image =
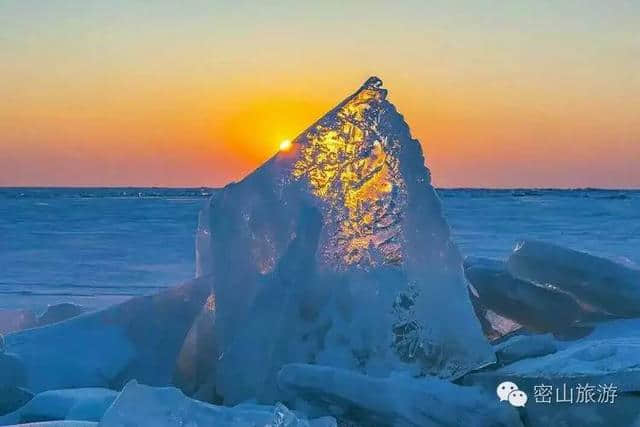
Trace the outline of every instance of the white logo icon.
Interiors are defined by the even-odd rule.
[[[501,401],[508,401],[512,406],[517,407],[524,407],[528,399],[527,395],[524,391],[520,390],[516,384],[512,382],[506,381],[499,384],[496,390],[497,395]]]
[[[508,399],[509,402],[512,406],[517,407],[524,407],[528,399],[528,397],[526,393],[520,390],[514,390],[509,394]]]

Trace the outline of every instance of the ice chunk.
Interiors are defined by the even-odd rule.
[[[99,421],[107,409],[114,401],[118,393],[112,390],[97,388],[80,388],[76,389],[52,390],[38,394],[24,406],[12,413],[0,418],[0,425],[5,425],[55,420]]]
[[[266,427],[338,427],[335,419],[331,417],[324,417],[309,421],[303,418],[301,418],[283,404],[279,402],[275,405],[272,422]]]
[[[477,258],[466,259],[465,266],[465,275],[477,292],[481,304],[490,310],[515,321],[530,330],[540,332],[557,331],[566,329],[587,316],[583,309],[569,294],[550,287],[539,286],[533,283],[515,278],[507,271],[505,263],[496,260]]]
[[[579,300],[612,314],[624,317],[633,317],[640,316],[640,270],[633,269],[603,258],[540,241],[523,241],[518,244],[508,261],[508,269],[514,276],[541,284],[550,284],[573,295]]]
[[[121,304],[55,324],[11,334],[5,337],[7,350],[17,355],[26,372],[26,387],[34,392],[79,387],[121,387],[128,379],[135,378],[151,384],[165,385],[171,382],[176,360],[185,336],[210,293],[210,277],[204,277],[151,296],[137,297]]]
[[[294,414],[281,405],[275,408],[271,407],[239,407],[233,408],[217,406],[187,398],[180,390],[171,387],[155,388],[139,384],[132,380],[125,387],[114,403],[105,414],[100,423],[100,427],[140,426],[147,425],[157,427],[207,426],[226,427],[302,427],[314,424],[299,418]]]
[[[216,322],[218,393],[230,404],[256,396],[269,403],[277,400],[274,378],[279,368],[286,362],[316,362],[381,375],[400,370],[452,379],[495,360],[475,316],[468,297],[459,253],[452,242],[418,142],[411,137],[407,124],[389,101],[380,79],[373,78],[295,139],[290,150],[282,151],[240,182],[217,191],[201,214],[197,242],[198,274],[215,274]]]
[[[521,425],[517,412],[510,406],[500,404],[493,393],[485,393],[479,388],[459,386],[436,378],[423,378],[417,379],[405,377],[383,378],[374,378],[351,371],[322,366],[294,364],[284,366],[279,375],[279,384],[287,391],[309,402],[313,405],[334,413],[357,425],[448,426],[516,426]]]
[[[42,326],[63,321],[77,316],[83,313],[85,310],[82,306],[72,303],[61,303],[59,304],[49,305],[44,313],[37,318],[38,326]]]

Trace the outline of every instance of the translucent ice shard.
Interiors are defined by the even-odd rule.
[[[296,362],[323,364],[383,377],[401,369],[415,375],[429,374],[452,379],[495,360],[470,304],[460,256],[453,245],[418,142],[411,137],[408,125],[390,102],[380,80],[372,77],[358,90],[293,140],[290,149],[281,151],[246,178],[217,192],[201,214],[197,243],[198,273],[215,276],[217,361],[216,393],[231,404],[256,396],[260,402],[277,400],[276,374],[282,364]]]

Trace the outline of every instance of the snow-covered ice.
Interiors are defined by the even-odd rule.
[[[493,393],[485,393],[480,388],[459,386],[436,378],[426,378],[414,379],[405,377],[375,378],[346,370],[323,366],[293,364],[284,366],[279,375],[279,382],[284,389],[318,410],[334,412],[337,417],[343,414],[357,414],[364,425],[439,426],[506,426],[515,427],[522,424],[514,408],[500,404]]]
[[[616,384],[619,391],[640,391],[640,339],[636,337],[625,337],[598,340],[592,339],[579,342],[555,353],[540,357],[521,360],[499,369],[492,374],[496,377],[516,378],[522,382],[526,379],[545,379],[560,383],[588,382],[592,384]]]
[[[561,425],[572,426],[577,425],[622,426],[632,425],[639,419],[638,413],[640,382],[640,340],[636,337],[601,339],[584,339],[569,344],[562,350],[545,356],[524,359],[495,370],[471,374],[465,377],[465,384],[480,386],[489,391],[502,381],[512,381],[531,396],[535,396],[536,387],[544,386],[553,388],[553,399],[571,399],[575,406],[569,403],[545,404],[528,404],[525,409],[525,425],[536,426]],[[615,394],[613,403],[609,400],[602,403],[585,404],[584,395],[581,402],[577,400],[577,388],[589,386],[597,393],[593,398],[598,399],[599,393],[605,393],[603,387],[609,387]]]

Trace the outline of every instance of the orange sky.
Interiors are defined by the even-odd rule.
[[[521,2],[486,4],[470,0],[453,6],[446,2],[369,2],[305,4],[290,2],[240,2],[234,6],[195,1],[186,6],[170,2],[93,2],[7,0],[0,5],[0,186],[218,186],[243,176],[273,154],[282,139],[291,139],[355,89],[370,75],[382,77],[390,97],[424,147],[436,186],[459,187],[640,187],[640,37],[635,27],[640,17],[638,3],[620,1],[615,7],[585,2]]]

